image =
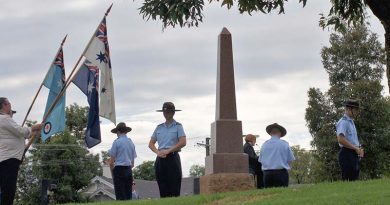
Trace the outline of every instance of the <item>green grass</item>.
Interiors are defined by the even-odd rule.
[[[365,204],[376,204],[381,205],[390,204],[390,179],[379,179],[381,180],[376,180],[352,182],[344,182],[324,183],[313,185],[303,185],[298,187],[281,188],[277,188],[261,190],[255,190],[240,192],[225,193],[212,195],[203,195],[161,199],[131,201],[119,202],[115,201],[95,203],[88,203],[91,205],[163,205],[177,205],[210,204],[208,205],[222,204],[226,205],[233,204],[263,204],[265,205],[270,204],[274,205],[281,204],[296,205],[308,204],[306,205],[321,204],[337,205],[340,204],[352,205]]]

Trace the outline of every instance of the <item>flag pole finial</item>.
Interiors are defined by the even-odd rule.
[[[65,42],[68,35],[67,33],[62,41],[61,46],[63,46]]]
[[[113,5],[113,2],[107,10],[105,14],[106,17],[109,13]]]

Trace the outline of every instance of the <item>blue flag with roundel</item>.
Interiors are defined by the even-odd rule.
[[[61,91],[65,84],[65,70],[63,60],[63,51],[61,46],[54,61],[49,70],[44,80],[43,85],[49,89],[49,91],[44,117],[46,114],[52,105],[58,95]],[[64,131],[65,127],[65,93],[64,93],[52,110],[49,115],[45,120],[43,128],[41,132],[41,137],[43,141],[47,140],[49,138],[53,135]]]
[[[99,68],[86,59],[83,64],[79,69],[77,73],[72,81],[87,97],[89,108],[87,124],[87,128],[85,134],[85,141],[88,148],[90,148],[100,143],[101,141],[101,137],[99,115]]]

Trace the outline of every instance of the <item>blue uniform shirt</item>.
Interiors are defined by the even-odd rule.
[[[137,156],[134,143],[133,144],[132,140],[125,135],[121,135],[114,141],[112,147],[109,151],[109,155],[113,157],[115,157],[115,166],[132,166],[132,162]]]
[[[164,123],[158,125],[155,130],[151,138],[156,141],[157,141],[159,146],[158,150],[169,149],[174,146],[179,142],[179,138],[184,137],[185,137],[185,132],[184,132],[182,124],[179,123],[175,121],[172,122],[174,123],[172,123],[168,126]]]
[[[295,158],[291,149],[287,141],[282,140],[278,137],[271,137],[271,139],[267,140],[262,146],[261,150],[260,151],[259,162],[261,162],[262,166],[262,170],[288,169],[290,169],[288,162],[295,160]]]
[[[344,115],[338,122],[336,126],[337,134],[338,137],[341,134],[343,134],[347,141],[348,141],[355,146],[360,146],[355,125],[353,119],[348,116],[349,115],[344,114]],[[342,147],[344,146],[339,143],[339,146]]]

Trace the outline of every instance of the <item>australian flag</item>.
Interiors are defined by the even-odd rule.
[[[87,97],[89,105],[89,109],[87,125],[85,140],[87,147],[90,148],[100,143],[101,141],[101,137],[99,115],[99,68],[91,63],[91,62],[86,59],[75,76],[73,82]]]
[[[46,106],[45,112],[45,116],[48,111],[57,97],[61,92],[65,84],[65,72],[63,60],[63,55],[62,44],[56,56],[54,61],[49,70],[42,84],[49,89],[50,89]],[[65,128],[65,92],[62,97],[59,99],[57,103],[46,118],[45,123],[44,121],[44,126],[41,132],[41,137],[43,141],[44,141],[56,133],[63,132]]]
[[[112,73],[110,54],[109,46],[108,42],[107,31],[106,18],[104,17],[93,36],[91,42],[88,46],[84,55],[92,64],[98,67],[101,73],[101,77],[100,84],[101,82],[100,93],[100,110],[99,112],[100,116],[105,118],[111,121],[116,125],[116,117],[115,106],[114,91]]]

